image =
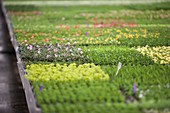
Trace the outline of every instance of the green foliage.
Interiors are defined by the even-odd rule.
[[[20,44],[22,58],[25,64],[33,64],[26,67],[27,73],[26,77],[30,80],[38,104],[44,113],[117,113],[136,113],[147,112],[147,110],[154,109],[154,112],[158,112],[167,108],[170,108],[170,90],[169,92],[170,79],[169,75],[170,73],[169,65],[156,65],[150,57],[142,54],[134,49],[129,48],[135,46],[144,46],[148,45],[154,49],[154,46],[164,46],[170,46],[169,39],[170,35],[169,30],[170,7],[169,2],[161,2],[163,3],[145,4],[141,4],[113,6],[59,6],[55,7],[49,6],[18,5],[14,6],[10,5],[6,6],[9,14],[12,20],[17,39]],[[146,52],[152,57],[156,55],[164,57],[160,57],[168,59],[168,50],[165,48],[167,55],[162,51],[162,47],[160,47],[158,53]],[[123,63],[121,68],[116,76],[118,62]],[[93,64],[86,64],[88,63],[95,63]],[[71,63],[76,62],[76,64]]]
[[[104,47],[100,46],[98,47],[92,46],[88,46],[90,47],[84,48],[83,47],[84,53],[89,60],[88,62],[92,62],[99,65],[109,65],[114,64],[114,65],[116,64],[117,66],[118,62],[120,62],[124,65],[149,65],[154,63],[151,58],[145,55],[145,56],[143,55],[139,52],[134,49],[132,49],[125,47],[106,46]]]
[[[119,39],[119,40],[121,44],[119,45],[122,45],[132,47],[137,46],[135,47],[140,46],[144,46],[148,45],[152,47],[157,46],[170,46],[170,43],[169,38],[141,38],[135,39],[137,38],[130,39],[123,38]]]
[[[9,5],[5,6],[8,12],[9,11],[21,11],[22,9],[22,12],[27,11],[38,11],[38,7],[37,7],[33,5]],[[5,1],[6,1],[7,0],[5,0]]]
[[[83,80],[87,81],[100,80],[108,80],[109,78],[109,76],[103,72],[99,66],[95,66],[94,64],[86,64],[80,65],[77,67],[75,63],[68,65],[67,67],[66,63],[65,65],[55,64],[57,65],[51,64],[47,65],[37,64],[27,65],[27,73],[26,78],[31,81],[49,81],[54,80],[62,82],[68,81]]]
[[[169,65],[158,65],[140,66],[141,65],[135,66],[122,66],[117,76],[115,75],[116,71],[116,66],[112,65],[114,66],[101,66],[104,71],[108,74],[109,74],[110,78],[117,86],[124,89],[126,95],[133,95],[132,89],[132,84],[135,83],[137,84],[137,89],[138,87],[136,98],[142,98],[142,100],[146,100],[146,101],[150,100],[154,100],[156,102],[163,99],[168,99],[170,95],[168,94],[170,93],[168,89],[169,89],[170,78],[169,75],[170,71],[169,70]],[[161,98],[160,96],[161,94]]]
[[[101,66],[102,70],[109,74],[109,81],[100,79],[87,80],[83,79],[79,80],[77,79],[71,80],[71,82],[67,80],[61,81],[55,79],[51,79],[51,76],[49,72],[53,72],[52,77],[56,73],[60,73],[60,77],[64,79],[69,77],[64,76],[67,75],[60,72],[55,72],[52,67],[55,65],[51,64],[52,65],[33,65],[27,67],[28,75],[30,73],[35,74],[40,72],[36,70],[45,70],[41,67],[45,67],[47,69],[44,71],[42,71],[41,75],[47,75],[44,79],[38,80],[40,76],[32,76],[31,81],[37,102],[45,113],[52,112],[65,113],[65,112],[69,113],[74,112],[80,112],[80,111],[84,113],[88,111],[91,113],[98,113],[99,108],[100,106],[100,111],[105,112],[113,113],[114,112],[135,112],[133,113],[141,112],[140,109],[149,109],[154,108],[158,110],[169,108],[169,101],[168,99],[170,95],[169,88],[169,81],[170,83],[169,74],[169,65],[161,65],[139,66],[123,66],[120,70],[117,76],[115,75],[117,68],[116,66]],[[77,72],[72,68],[76,68],[75,64],[71,64],[70,66],[64,66],[63,70],[67,68],[67,72],[71,70],[74,72]],[[89,63],[81,66],[81,72],[78,73],[83,73],[82,71],[90,67]],[[135,82],[137,85],[137,90],[135,95],[133,92],[133,85]],[[97,70],[101,70],[97,65]],[[49,71],[48,69],[52,69],[54,71]],[[55,67],[59,66],[57,63]],[[28,71],[32,69],[34,71]],[[91,71],[88,69],[87,72]]]

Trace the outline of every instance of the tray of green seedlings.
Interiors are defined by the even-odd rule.
[[[85,64],[77,66],[76,65],[76,64],[65,65],[53,64],[46,65],[40,64],[32,64],[27,66],[27,73],[26,77],[31,83],[32,84],[34,93],[37,100],[38,105],[41,107],[43,112],[48,113],[48,112],[53,113],[57,112],[62,113],[74,113],[82,112],[84,113],[88,112],[92,113],[105,112],[110,112],[110,113],[119,111],[120,112],[128,112],[130,111],[141,112],[140,110],[132,106],[128,105],[125,104],[125,97],[115,83],[110,79],[108,75],[101,70],[100,66],[96,66],[93,64]]]
[[[126,47],[118,46],[120,47],[114,46],[89,46],[87,47],[82,47],[83,51],[85,55],[88,59],[87,63],[88,62],[90,62],[101,65],[110,65],[115,64],[117,65],[120,61],[125,65],[139,65],[149,65],[154,64],[154,63],[150,57],[146,55],[143,55],[139,52],[137,50]]]
[[[26,77],[31,83],[33,87],[33,90],[37,99],[38,105],[42,108],[44,112],[69,112],[78,112],[82,111],[83,112],[87,112],[88,110],[92,110],[91,113],[95,107],[94,112],[99,105],[104,109],[106,102],[110,107],[115,103],[119,103],[124,102],[124,98],[120,91],[114,85],[114,84],[111,85],[109,81],[109,75],[105,74],[101,69],[100,66],[96,66],[93,64],[85,64],[77,66],[76,65],[76,64],[65,65],[55,64],[57,65],[51,64],[47,65],[39,64],[32,64],[27,66],[27,73]],[[108,109],[103,110],[105,111]]]
[[[170,98],[169,92],[170,94],[169,87],[170,80],[169,73],[170,73],[169,69],[169,65],[165,65],[155,64],[156,65],[143,66],[139,65],[135,66],[126,65],[128,66],[122,66],[122,67],[119,71],[118,75],[117,76],[115,75],[117,68],[116,66],[101,66],[102,70],[109,74],[110,78],[112,78],[113,82],[118,86],[124,95],[127,103],[129,103],[133,101],[138,101],[139,106],[138,107],[150,109],[152,108],[159,109],[164,109],[169,108],[169,102],[170,104],[169,96]]]
[[[44,112],[57,112],[61,113],[68,112],[68,113],[75,112],[88,112],[96,113],[100,111],[97,109],[100,105],[100,109],[103,113],[109,110],[109,112],[115,112],[116,110],[122,112],[127,112],[131,109],[136,112],[140,112],[144,109],[153,109],[163,110],[169,107],[169,85],[170,81],[169,76],[169,65],[160,65],[140,66],[142,65],[134,66],[122,66],[119,72],[116,76],[117,66],[112,65],[104,66],[96,66],[93,64],[85,64],[77,66],[76,64],[65,65],[55,64],[47,64],[49,65],[41,64],[32,64],[27,67],[27,73],[26,78],[31,82],[38,104]]]

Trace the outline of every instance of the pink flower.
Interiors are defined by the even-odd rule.
[[[57,52],[59,50],[56,48],[55,47],[54,52]]]
[[[59,47],[61,47],[61,45],[59,44],[56,45]]]
[[[77,33],[76,35],[77,37],[81,35]]]
[[[68,42],[67,45],[70,46],[70,42]]]
[[[31,46],[30,44],[27,48],[28,50],[32,50],[33,48],[32,44]]]
[[[68,49],[68,47],[66,47],[66,52]]]

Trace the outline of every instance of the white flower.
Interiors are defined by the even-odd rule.
[[[80,53],[81,54],[83,54],[82,50]]]
[[[68,49],[68,47],[66,47],[66,52]]]
[[[147,88],[146,92],[150,92],[149,88],[148,90]]]
[[[76,42],[73,43],[74,45],[78,43]]]
[[[34,46],[31,45],[27,46],[28,51],[29,50],[32,50],[34,48],[32,47]]]
[[[52,46],[52,44],[51,42],[49,46]]]
[[[72,56],[75,56],[73,55],[75,54],[71,53]]]
[[[47,55],[46,58],[49,58],[50,56],[51,55]]]
[[[38,54],[40,54],[41,53],[38,49]]]
[[[81,48],[78,48],[78,51],[81,51]]]
[[[65,19],[65,17],[61,17],[63,18],[60,20],[64,21]]]
[[[161,88],[160,84],[159,83],[158,88]]]
[[[68,42],[67,45],[70,46],[70,42]]]
[[[170,88],[170,84],[167,84],[166,87],[169,88]]]
[[[59,57],[57,56],[59,55],[55,54],[54,53],[55,57]]]
[[[139,98],[143,98],[143,94],[141,92],[139,95]]]
[[[83,13],[82,12],[82,16],[85,16],[87,14]]]

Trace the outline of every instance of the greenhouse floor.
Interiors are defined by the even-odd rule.
[[[16,61],[16,57],[14,49],[10,40],[9,32],[7,26],[4,15],[2,11],[1,1],[0,3],[0,113],[28,113],[28,109],[24,92],[19,74]]]

